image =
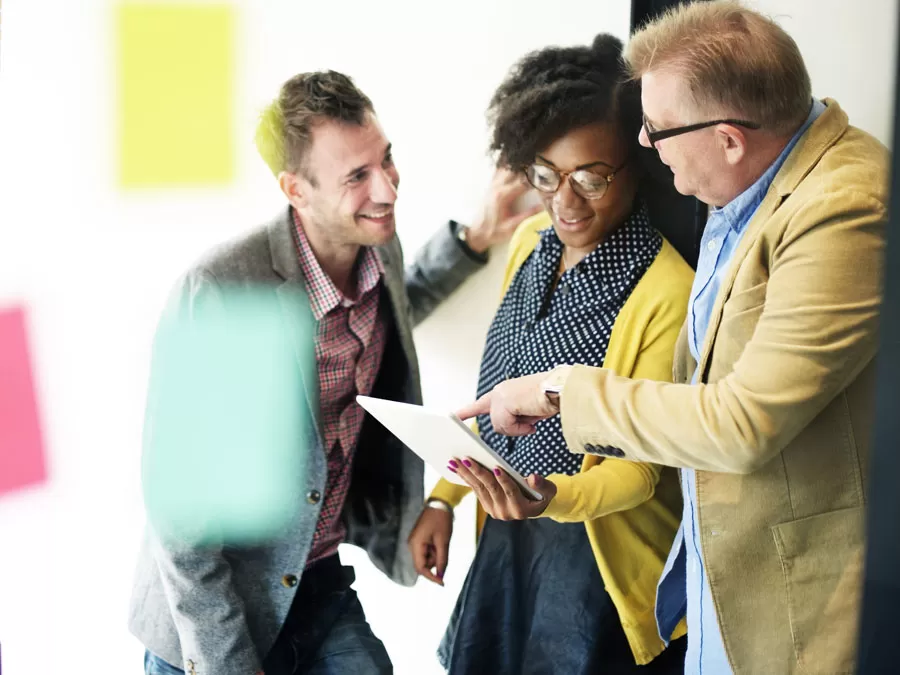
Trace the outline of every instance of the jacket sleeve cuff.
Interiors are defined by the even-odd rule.
[[[591,451],[589,444],[583,433],[585,418],[593,420],[591,405],[602,403],[595,392],[598,387],[598,380],[602,380],[607,372],[599,368],[580,365],[571,367],[567,372],[559,400],[560,417],[563,433],[569,452],[576,454],[598,454]],[[591,436],[598,436],[601,434],[595,433]],[[594,431],[595,423],[591,430]]]
[[[460,248],[467,257],[471,260],[482,265],[486,264],[489,259],[489,250],[479,253],[470,248],[467,243],[460,239],[459,234],[461,229],[465,226],[451,219],[449,223],[451,234]]]

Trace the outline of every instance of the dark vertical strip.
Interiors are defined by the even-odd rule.
[[[631,32],[633,32],[648,21],[656,17],[662,13],[668,8],[682,4],[684,0],[632,0],[631,5]]]
[[[672,244],[692,267],[696,267],[700,241],[707,217],[707,206],[695,198],[682,195],[675,190],[671,172],[653,153],[646,156],[642,155],[641,160],[646,165],[651,177],[643,196],[647,206],[651,222]],[[631,0],[631,33],[636,30],[671,7],[682,4],[682,0]]]
[[[896,651],[896,619],[900,601],[900,477],[900,344],[900,211],[892,206],[900,204],[900,158],[895,147],[892,159],[891,189],[885,274],[884,300],[881,317],[881,339],[878,360],[878,379],[876,403],[876,415],[867,520],[868,541],[859,646],[859,675],[870,675],[899,672],[898,657]],[[900,89],[895,89],[895,98],[893,136],[895,146],[900,134]],[[900,84],[900,64],[895,53],[895,82]]]

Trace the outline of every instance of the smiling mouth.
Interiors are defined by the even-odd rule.
[[[555,214],[558,223],[565,228],[577,227],[585,223],[591,219],[592,215],[573,218],[565,218],[558,214]]]
[[[368,213],[360,213],[359,217],[379,222],[386,221],[393,217],[393,208],[388,208]]]

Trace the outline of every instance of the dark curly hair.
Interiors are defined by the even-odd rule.
[[[598,34],[590,46],[566,47],[550,47],[529,53],[516,64],[494,94],[488,107],[487,118],[492,130],[491,151],[499,165],[518,171],[530,165],[538,153],[572,130],[597,122],[614,122],[625,136],[629,144],[639,148],[638,138],[641,122],[640,84],[631,79],[622,56],[623,44],[618,38],[608,34]]]

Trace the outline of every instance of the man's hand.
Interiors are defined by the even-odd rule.
[[[558,398],[550,398],[545,391],[545,384],[558,378],[553,377],[560,369],[556,370],[513,379],[502,382],[475,402],[457,411],[457,416],[463,420],[482,414],[490,414],[493,427],[499,433],[510,436],[523,436],[535,432],[535,423],[559,413]]]
[[[475,252],[482,253],[492,246],[507,241],[521,222],[542,210],[543,206],[537,205],[521,211],[516,208],[518,199],[531,188],[521,174],[504,169],[498,169],[494,174],[481,218],[470,227],[467,234],[467,245]]]
[[[443,578],[448,562],[449,544],[452,533],[453,517],[451,513],[435,508],[425,507],[422,512],[408,539],[408,544],[413,560],[416,571],[422,576],[439,585],[444,586]]]
[[[526,479],[529,485],[543,496],[542,501],[534,501],[528,498],[506,472],[498,468],[492,472],[473,460],[469,459],[453,460],[449,468],[460,476],[473,490],[483,509],[492,517],[499,520],[522,520],[538,516],[546,509],[550,501],[556,496],[557,486],[538,474],[534,474]]]

